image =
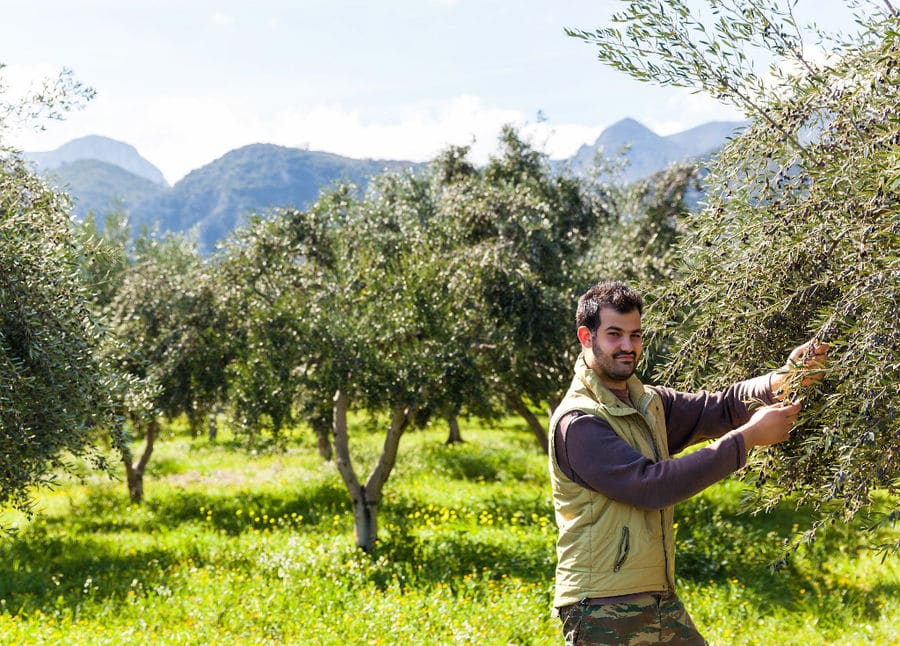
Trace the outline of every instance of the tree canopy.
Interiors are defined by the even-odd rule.
[[[861,511],[874,513],[876,522],[889,522],[897,511],[880,508],[879,490],[896,495],[900,486],[900,434],[896,406],[900,385],[898,288],[900,284],[900,158],[897,154],[900,128],[895,112],[900,98],[900,20],[889,2],[885,11],[861,15],[857,34],[816,42],[829,53],[823,62],[810,57],[804,40],[813,34],[800,26],[787,2],[770,8],[756,3],[709,1],[714,20],[709,27],[680,0],[667,0],[652,7],[633,2],[615,17],[615,26],[594,32],[571,32],[599,47],[600,59],[640,79],[703,90],[744,109],[753,122],[710,165],[711,173],[705,178],[706,204],[685,229],[677,250],[683,261],[674,283],[665,285],[667,304],[651,313],[650,327],[666,332],[671,348],[660,377],[686,387],[717,386],[782,364],[785,350],[811,337],[831,344],[832,356],[822,387],[816,392],[793,393],[804,398],[804,413],[789,442],[756,456],[751,474],[758,487],[756,503],[767,507],[788,496],[819,509],[819,522],[849,518]],[[769,78],[754,72],[750,52],[755,47],[767,51],[775,61]]]
[[[67,199],[29,171],[19,156],[5,150],[0,156],[0,505],[28,510],[28,487],[52,483],[60,471],[72,467],[72,457],[89,456],[97,466],[106,466],[101,453],[94,451],[94,427],[112,428],[114,441],[122,448],[121,433],[111,395],[117,386],[115,370],[97,353],[103,332],[90,308],[90,295],[81,278],[81,248],[76,245],[70,228]]]

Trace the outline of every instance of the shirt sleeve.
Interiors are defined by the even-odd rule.
[[[661,509],[687,499],[744,466],[746,462],[746,449],[743,436],[738,433],[728,434],[712,444],[685,456],[656,462],[644,456],[619,437],[605,421],[596,416],[575,412],[564,417],[555,430],[556,458],[561,470],[571,479],[579,484],[615,500],[643,509]]]
[[[770,387],[770,375],[765,375],[736,383],[721,392],[708,392],[686,393],[659,386],[649,386],[660,396],[665,412],[669,451],[673,456],[691,445],[704,440],[717,438],[748,421],[752,413],[750,405],[753,401],[771,405],[775,400]]]

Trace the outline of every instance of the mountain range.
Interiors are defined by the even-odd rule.
[[[624,183],[630,183],[645,178],[675,162],[702,158],[719,149],[746,124],[742,122],[709,122],[672,135],[660,136],[634,119],[626,118],[605,129],[592,145],[583,145],[568,162],[574,173],[583,174],[593,166],[598,155],[603,159],[614,160],[621,154],[628,162],[616,178]]]
[[[24,153],[38,171],[71,196],[76,218],[93,212],[101,225],[105,214],[115,210],[127,210],[132,231],[155,227],[161,232],[194,232],[202,249],[208,252],[234,228],[246,222],[249,215],[278,207],[307,208],[316,200],[321,190],[346,180],[364,189],[370,178],[387,171],[423,169],[424,164],[399,160],[354,159],[330,153],[266,144],[254,144],[238,148],[193,171],[170,187],[159,169],[140,155],[134,146],[94,134],[68,142],[54,151]],[[616,179],[627,183],[646,177],[676,161],[699,158],[716,150],[744,124],[737,122],[711,122],[674,135],[660,136],[633,119],[625,119],[605,129],[593,144],[582,146],[572,158],[553,161],[554,166],[567,165],[576,173],[586,173],[597,157],[612,158],[622,153],[628,163]]]

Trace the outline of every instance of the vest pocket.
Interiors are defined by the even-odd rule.
[[[626,560],[630,549],[630,532],[628,526],[623,526],[622,533],[619,544],[616,558],[614,566],[614,572],[619,572],[622,566]]]

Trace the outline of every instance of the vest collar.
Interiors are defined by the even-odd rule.
[[[632,414],[635,410],[624,403],[601,382],[594,371],[586,362],[582,351],[575,363],[575,379],[579,381],[586,394],[592,399],[603,406],[609,414],[618,416]],[[645,414],[653,397],[653,391],[647,390],[636,376],[632,375],[626,382],[629,397],[641,414]]]

